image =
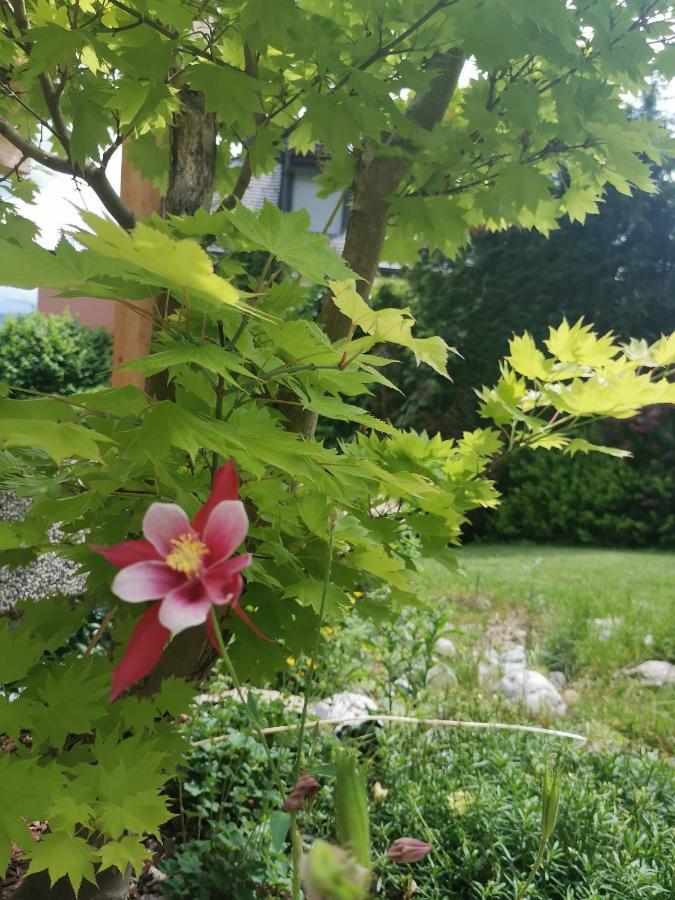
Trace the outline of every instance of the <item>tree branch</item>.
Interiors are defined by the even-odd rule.
[[[37,144],[23,137],[17,129],[0,116],[0,134],[25,157],[41,164],[53,171],[81,179],[92,188],[105,208],[121,227],[131,231],[135,223],[135,216],[122,200],[109,181],[104,167],[96,166],[90,163],[85,164],[83,168],[76,167],[68,160],[46,151]]]

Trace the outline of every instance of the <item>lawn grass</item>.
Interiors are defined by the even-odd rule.
[[[428,568],[421,573],[419,590],[434,599],[449,597],[452,603],[451,615],[459,626],[471,623],[484,628],[496,620],[514,618],[526,629],[531,640],[530,663],[534,668],[563,671],[580,697],[570,713],[570,720],[590,728],[608,728],[627,738],[675,753],[675,687],[643,688],[623,676],[613,677],[618,669],[652,659],[675,660],[675,553],[554,547],[527,545],[473,545],[463,549],[458,555],[461,570],[454,576],[441,575],[439,570]],[[610,636],[604,635],[593,619],[613,620]]]

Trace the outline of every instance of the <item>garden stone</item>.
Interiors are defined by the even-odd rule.
[[[556,670],[549,672],[548,677],[549,681],[561,692],[566,687],[567,681],[565,674],[561,671]]]
[[[428,670],[426,680],[426,686],[433,689],[444,690],[457,686],[458,680],[456,674],[447,664],[441,663],[437,663]]]
[[[482,652],[478,667],[478,677],[480,682],[484,684],[490,684],[505,674],[512,672],[523,672],[526,668],[526,649],[524,645],[517,645],[500,652],[493,648],[488,648]]]
[[[440,657],[445,658],[455,657],[456,653],[456,648],[452,640],[446,637],[439,637],[435,643],[433,649],[435,654]]]
[[[615,673],[615,677],[619,675],[624,675],[637,678],[642,685],[659,687],[668,684],[675,684],[675,665],[667,661],[661,660],[647,660],[632,668],[624,668]]]
[[[505,673],[516,670],[523,671],[526,667],[526,649],[524,645],[519,645],[506,650],[501,657],[501,665]]]
[[[527,711],[531,713],[551,713],[557,715],[563,715],[566,711],[566,705],[556,687],[541,673],[534,670],[514,668],[503,676],[500,682],[500,689],[508,701],[516,705],[522,703]]]
[[[309,713],[320,720],[340,719],[344,718],[349,721],[344,724],[359,725],[364,722],[364,717],[370,716],[377,712],[378,708],[374,700],[366,694],[348,691],[343,691],[310,705]]]

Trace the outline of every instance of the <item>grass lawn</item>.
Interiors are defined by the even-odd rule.
[[[552,547],[529,545],[473,545],[463,549],[459,555],[462,572],[451,578],[429,568],[422,573],[419,589],[433,598],[448,597],[452,603],[451,617],[460,625],[472,623],[484,627],[514,620],[527,630],[529,665],[546,670],[562,670],[580,697],[570,711],[569,721],[590,726],[589,730],[608,728],[626,737],[675,752],[675,687],[643,688],[627,677],[612,677],[617,670],[650,659],[675,660],[675,553]],[[597,626],[593,620],[607,620]]]

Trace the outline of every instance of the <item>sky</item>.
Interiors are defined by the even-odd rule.
[[[54,173],[36,165],[33,175],[40,189],[32,206],[21,202],[16,203],[21,214],[35,222],[40,230],[39,242],[50,250],[56,246],[63,230],[82,223],[77,209],[82,209],[102,214],[104,209],[92,190],[66,175]],[[21,290],[0,285],[0,321],[4,316],[30,312],[37,306],[37,290]],[[108,167],[108,175],[114,187],[119,188],[121,166],[121,150],[112,157]]]

